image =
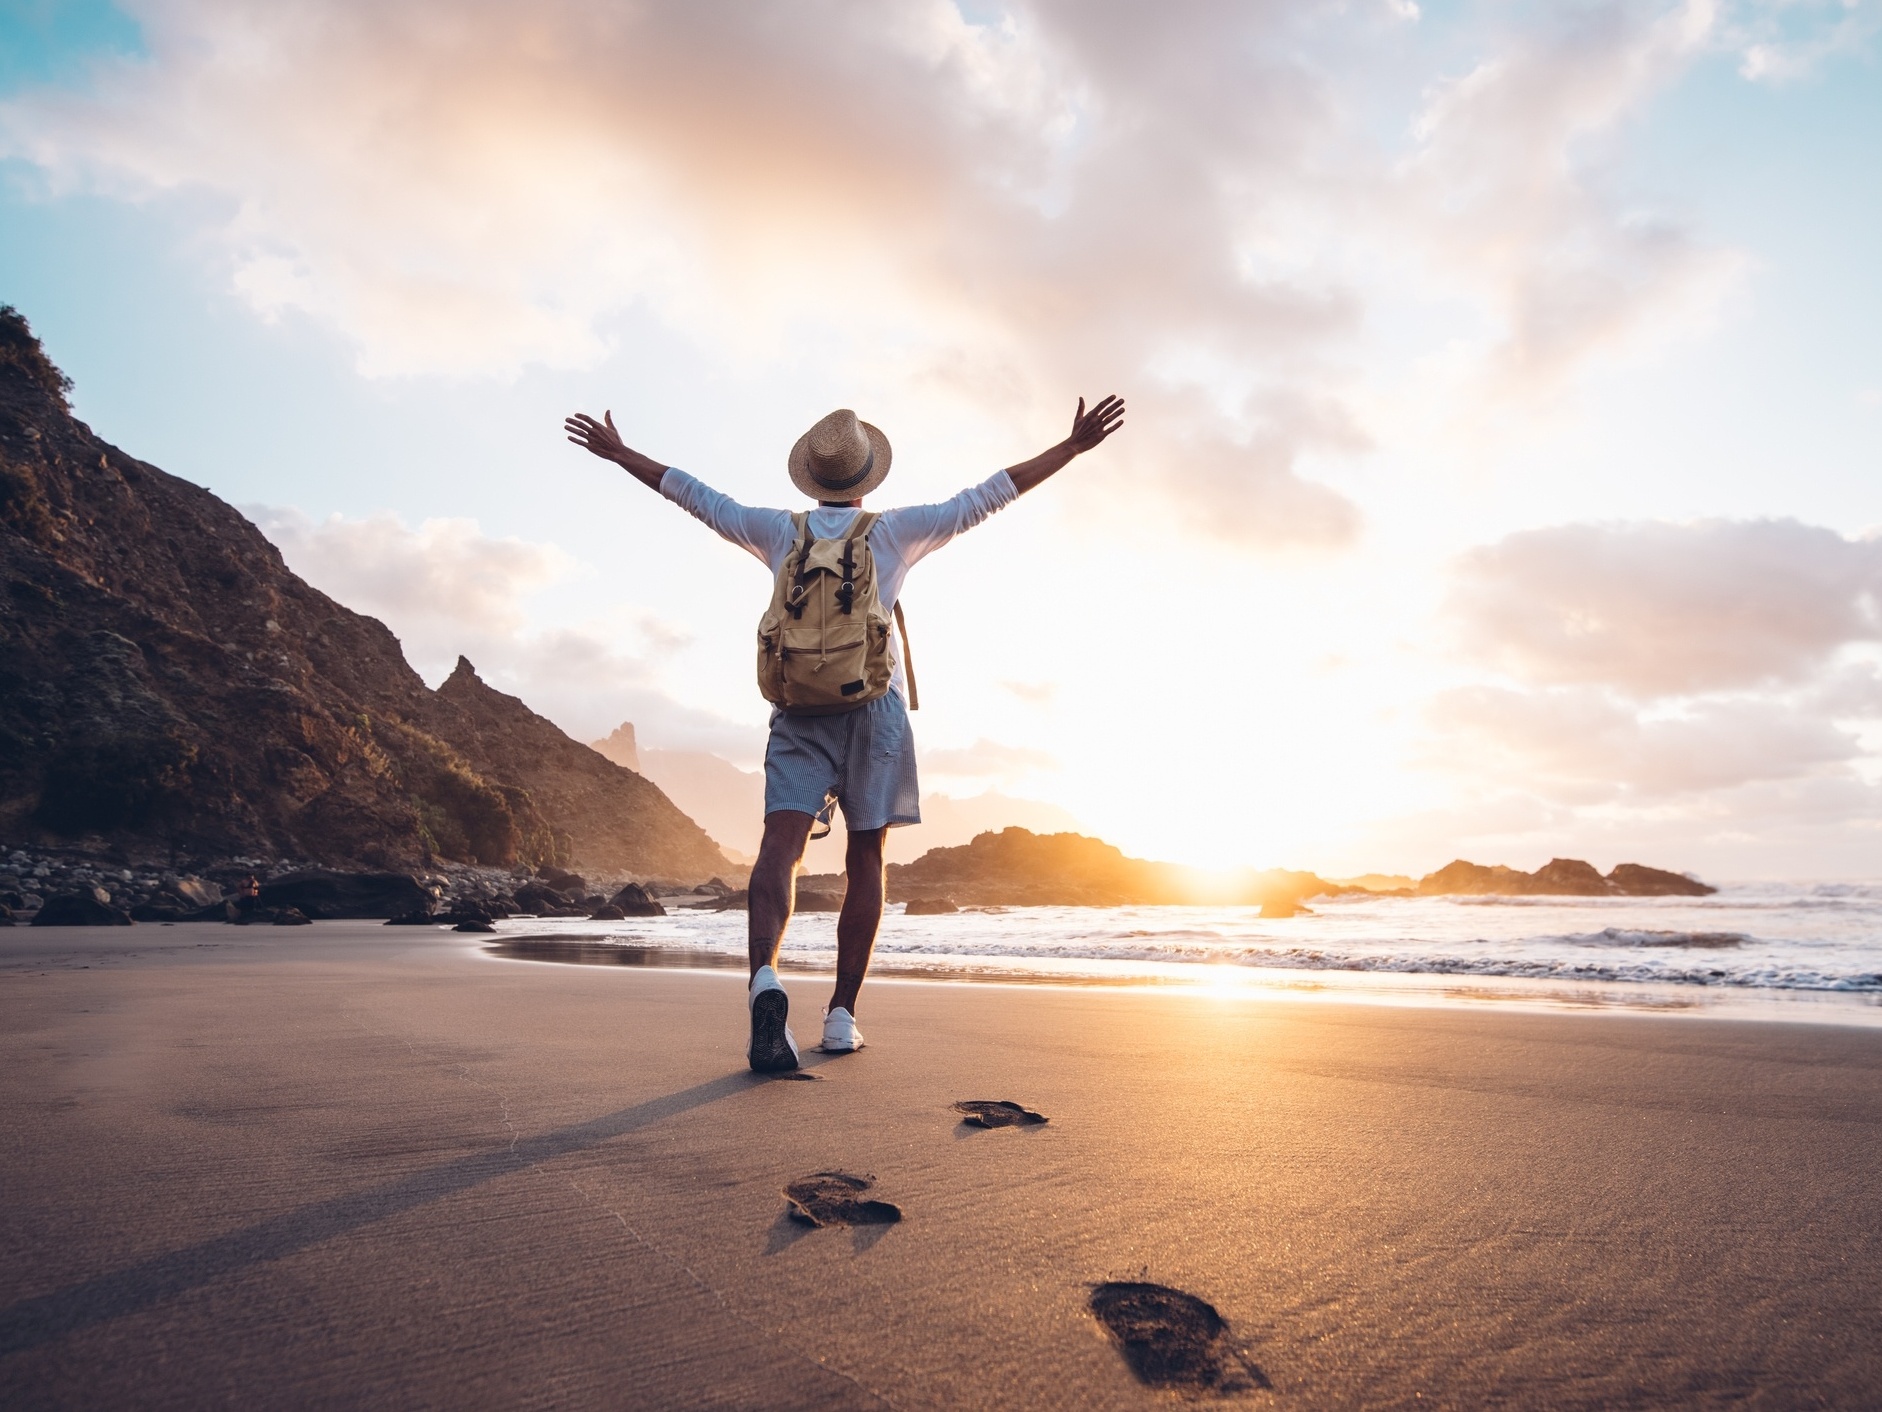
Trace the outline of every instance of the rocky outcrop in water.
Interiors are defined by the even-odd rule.
[[[242,855],[399,872],[446,860],[489,865],[550,864],[695,880],[728,870],[724,855],[655,786],[571,739],[518,701],[484,686],[466,661],[438,693],[426,688],[383,623],[350,611],[297,578],[255,526],[211,493],[119,451],[69,414],[66,382],[16,312],[0,309],[0,737],[0,840],[10,845],[72,847],[137,863]]]
[[[1267,906],[1278,915],[1292,915],[1302,899],[1344,891],[1313,874],[1286,870],[1246,871],[1224,877],[1177,865],[1132,858],[1102,840],[1071,833],[1041,835],[1014,827],[979,835],[966,845],[932,850],[913,863],[887,867],[888,899],[904,903],[947,898],[958,906],[1109,906],[1213,903]],[[800,896],[810,878],[800,879]]]
[[[1605,877],[1586,861],[1557,858],[1530,874],[1499,865],[1487,867],[1459,859],[1418,881],[1418,895],[1591,896],[1708,896],[1718,889],[1685,875],[1631,863],[1619,864]]]

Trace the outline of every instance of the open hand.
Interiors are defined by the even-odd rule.
[[[1064,444],[1076,456],[1094,448],[1122,425],[1125,412],[1125,402],[1113,394],[1105,398],[1087,413],[1083,397],[1079,399],[1071,434]]]
[[[627,449],[612,421],[611,411],[606,411],[602,422],[582,413],[574,414],[567,418],[564,425],[568,440],[605,459],[619,462]]]
[[[599,422],[584,413],[574,414],[565,419],[564,427],[568,440],[597,456],[614,462],[650,488],[658,491],[665,473],[664,465],[626,446],[612,420],[611,411],[605,411],[603,420]]]

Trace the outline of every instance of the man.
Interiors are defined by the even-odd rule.
[[[839,915],[837,981],[824,1020],[823,1049],[846,1053],[864,1045],[854,1017],[885,899],[883,849],[887,827],[919,823],[919,793],[903,663],[894,655],[889,692],[840,715],[795,715],[774,708],[765,763],[765,819],[761,849],[749,883],[750,1066],[761,1073],[795,1069],[800,1061],[775,963],[793,908],[795,877],[814,824],[840,804],[847,831],[847,893]],[[1080,398],[1070,435],[1056,446],[938,504],[890,509],[866,532],[882,608],[891,611],[911,565],[1055,474],[1077,456],[1096,447],[1123,423],[1124,403],[1113,395],[1088,411]],[[809,532],[819,540],[842,539],[861,510],[862,498],[880,485],[890,470],[892,449],[881,431],[842,409],[822,419],[793,446],[787,468],[796,487],[818,503],[809,518]],[[625,446],[607,412],[601,422],[579,413],[564,422],[569,440],[616,464],[764,562],[776,578],[797,540],[790,511],[748,507]]]

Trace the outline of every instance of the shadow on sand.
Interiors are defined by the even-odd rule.
[[[237,1230],[0,1310],[0,1356],[35,1348],[76,1331],[134,1313],[236,1271],[287,1256],[440,1199],[563,1156],[588,1150],[613,1139],[768,1081],[742,1070],[566,1128],[516,1141],[515,1147],[468,1155],[367,1190],[314,1203]]]

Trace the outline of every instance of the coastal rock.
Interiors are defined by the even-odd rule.
[[[1263,901],[1260,905],[1259,914],[1264,919],[1286,919],[1301,915],[1313,915],[1312,910],[1294,898],[1285,896],[1276,896]]]
[[[1303,899],[1346,891],[1311,873],[1284,870],[1248,871],[1225,876],[1169,864],[1132,858],[1102,840],[1071,833],[1041,835],[1016,827],[982,834],[966,845],[932,850],[913,863],[887,868],[888,898],[895,902],[946,897],[960,906],[1109,906],[1207,903],[1241,905],[1287,902],[1297,906]]]
[[[1620,864],[1605,879],[1593,866],[1582,860],[1555,858],[1532,874],[1502,866],[1486,867],[1458,859],[1420,880],[1416,888],[1420,895],[1595,896],[1707,895],[1717,890],[1684,875],[1633,864]]]
[[[16,925],[13,909],[5,904],[0,902],[0,927],[10,927]]]
[[[843,897],[832,893],[812,891],[806,891],[800,888],[797,892],[793,911],[800,913],[833,913],[842,911]]]
[[[514,895],[515,905],[519,910],[545,916],[561,915],[571,910],[569,897],[542,882],[529,882],[518,888]]]
[[[1486,867],[1459,859],[1419,880],[1416,891],[1421,895],[1521,895],[1527,891],[1531,875],[1503,866]]]
[[[271,919],[272,924],[278,926],[292,926],[311,925],[311,919],[297,908],[287,907],[275,911]]]
[[[607,905],[617,909],[622,918],[666,916],[666,908],[652,897],[645,888],[638,884],[628,883],[609,899]]]
[[[1530,887],[1533,892],[1546,895],[1602,896],[1611,894],[1614,890],[1607,880],[1590,864],[1581,860],[1555,858],[1531,875]]]
[[[603,903],[590,913],[588,920],[595,921],[617,921],[626,919],[626,915],[622,909],[610,903]]]
[[[1633,863],[1621,863],[1606,876],[1616,892],[1631,896],[1704,896],[1714,894],[1717,889],[1685,875]]]
[[[905,906],[905,915],[913,916],[953,914],[960,910],[958,904],[949,898],[938,897],[911,899]]]
[[[465,661],[438,692],[427,689],[384,624],[343,607],[293,574],[255,525],[213,494],[111,447],[70,414],[65,380],[19,314],[0,308],[0,568],[9,598],[1,615],[0,838],[10,843],[105,848],[124,855],[250,856],[262,862],[295,859],[341,869],[406,870],[440,859],[499,866],[548,864],[700,879],[729,869],[725,855],[655,785],[586,748],[515,699],[487,688]]]
[[[111,905],[108,896],[101,889],[92,888],[81,891],[66,892],[49,896],[32,919],[32,926],[69,926],[132,925],[133,921],[127,912]]]
[[[431,925],[443,919],[433,915],[428,908],[417,908],[392,916],[386,920],[385,925],[408,926]]]
[[[432,896],[409,874],[389,872],[351,873],[326,870],[303,870],[261,884],[258,904],[270,910],[297,909],[309,918],[387,918],[431,906]]]
[[[221,900],[221,888],[195,875],[165,880],[160,889],[163,894],[173,897],[191,909],[204,907]]]
[[[459,922],[453,928],[454,932],[465,933],[494,933],[496,929],[494,923],[488,920],[472,918]]]

